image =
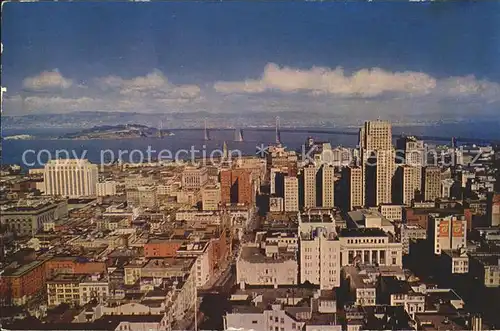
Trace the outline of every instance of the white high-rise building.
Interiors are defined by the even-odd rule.
[[[377,206],[384,203],[391,203],[392,199],[392,179],[395,169],[395,152],[392,143],[392,128],[390,122],[377,120],[379,121],[366,121],[360,132],[360,140],[359,144],[362,152],[363,176],[363,180],[365,191],[366,206]]]
[[[322,183],[321,182],[322,190],[322,207],[327,208],[334,208],[334,190],[335,180],[334,167],[331,165],[326,165],[326,164],[322,166],[321,170],[322,179],[321,177]]]
[[[375,198],[376,196],[375,205],[378,206],[381,204],[388,203],[392,203],[392,180],[394,175],[395,169],[395,153],[393,149],[389,150],[379,150],[377,153],[376,167],[376,171]]]
[[[96,186],[98,179],[98,169],[97,165],[91,163],[87,160],[73,159],[59,159],[57,160],[50,160],[45,166],[44,174],[45,194],[49,195],[62,196],[73,198],[85,196],[96,196]]]
[[[340,286],[340,250],[341,246],[335,232],[331,231],[324,227],[321,227],[301,232],[299,241],[300,251],[300,282],[305,284],[306,280],[312,284],[319,285],[321,289],[330,289]]]
[[[299,210],[299,191],[298,178],[294,176],[286,176],[284,180],[284,188],[285,192],[284,205],[284,210],[287,212],[295,212]]]
[[[383,121],[378,120],[378,121],[366,121],[360,131],[360,148],[366,150],[372,151],[379,150],[389,150],[393,148],[392,143],[392,127],[389,121]]]

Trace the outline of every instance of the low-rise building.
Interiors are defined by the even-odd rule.
[[[342,267],[341,273],[342,275],[342,286],[347,289],[349,296],[349,301],[359,306],[372,306],[376,305],[376,289],[377,281],[376,277],[372,277],[366,270],[362,270],[352,266]]]
[[[16,203],[2,206],[0,214],[0,222],[2,226],[4,226],[18,236],[31,236],[43,229],[43,223],[48,222],[62,218],[67,217],[68,213],[68,208],[66,200],[57,201],[50,199],[28,199],[26,200],[20,200]]]
[[[118,183],[115,181],[106,181],[104,182],[100,182],[96,184],[96,192],[97,196],[103,197],[108,196],[112,196],[116,195],[117,191],[117,187]]]
[[[443,250],[441,256],[442,263],[439,264],[444,268],[445,268],[444,273],[461,274],[467,274],[469,271],[469,258],[464,248],[456,250]]]
[[[417,240],[425,240],[427,237],[427,230],[418,224],[414,225],[402,224],[399,228],[400,235],[400,239],[402,244],[403,254],[410,254],[410,243]]]
[[[342,229],[339,234],[339,238],[342,255],[341,266],[361,264],[368,264],[386,266],[402,266],[402,244],[396,241],[393,235],[389,234],[378,228],[362,228],[358,229]]]
[[[477,279],[487,287],[500,287],[500,255],[496,254],[480,253],[476,253],[470,255],[470,272],[473,277],[477,277]]]
[[[391,276],[391,277],[384,276],[380,278],[379,285],[380,296],[381,302],[393,306],[403,306],[406,312],[413,318],[416,313],[421,313],[425,311],[425,294],[414,291],[407,281]]]
[[[242,249],[236,265],[237,271],[237,282],[243,288],[247,285],[272,285],[276,286],[283,285],[298,285],[298,264],[295,251],[289,252],[286,248],[280,247],[276,244],[266,244],[264,251],[258,247],[245,246]]]

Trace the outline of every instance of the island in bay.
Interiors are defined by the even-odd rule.
[[[148,138],[161,138],[174,135],[175,134],[167,130],[159,129],[137,124],[128,124],[124,125],[115,125],[97,126],[72,133],[68,133],[58,137],[57,139],[87,140],[94,139],[101,139],[99,140],[108,139],[125,139]]]

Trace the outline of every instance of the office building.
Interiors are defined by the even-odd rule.
[[[50,160],[45,166],[44,176],[45,190],[45,195],[51,195],[68,197],[73,198],[85,196],[96,196],[96,186],[98,179],[98,170],[97,165],[91,164],[88,160],[72,159],[58,159],[56,160]]]
[[[384,203],[392,203],[392,179],[395,169],[395,152],[392,143],[392,128],[390,122],[377,120],[379,121],[366,121],[360,132],[360,140],[359,145],[361,149],[363,170],[363,181],[365,192],[365,205],[370,206],[377,206]]]
[[[360,207],[364,206],[364,197],[363,178],[362,167],[358,166],[349,166],[344,168],[343,167],[341,178],[341,189],[343,198],[342,199],[342,205],[345,210],[348,211],[352,210],[356,207]]]
[[[270,191],[271,195],[274,195],[280,197],[284,197],[284,180],[286,175],[285,171],[284,173],[281,169],[276,168],[272,168],[270,171]]]
[[[208,179],[208,171],[206,167],[187,167],[183,170],[181,179],[182,187],[188,189],[198,189],[202,187],[206,183]]]
[[[216,185],[208,185],[202,188],[202,209],[205,211],[218,210],[221,200],[221,191],[220,186]]]
[[[441,171],[439,167],[433,166],[428,166],[423,169],[422,189],[425,201],[434,201],[441,197]]]
[[[334,208],[334,189],[335,181],[334,166],[325,164],[320,168],[321,178],[320,176],[321,184],[321,207],[326,208]]]
[[[51,223],[68,216],[68,205],[66,200],[60,201],[54,201],[50,199],[36,199],[32,200],[28,200],[19,200],[17,203],[9,205],[4,205],[0,215],[0,224],[8,230],[19,236],[33,236],[38,232],[44,229],[44,224]]]
[[[393,148],[392,143],[392,127],[390,122],[377,120],[377,121],[366,121],[360,131],[360,148],[364,150],[374,151],[375,150],[389,150]]]
[[[396,142],[397,155],[396,155],[398,164],[403,164],[420,167],[425,166],[426,150],[423,140],[419,140],[415,137],[411,136],[400,137]]]
[[[302,169],[303,193],[304,208],[312,208],[317,206],[317,182],[316,175],[317,177],[318,168],[313,164],[309,164]]]
[[[243,169],[239,169],[225,170],[221,171],[220,177],[221,189],[221,201],[222,205],[226,205],[230,203],[240,203],[248,205],[252,205],[255,197],[255,192],[251,170],[247,169]]]
[[[365,205],[369,207],[379,206],[381,204],[392,203],[392,182],[395,170],[394,155],[394,150],[379,150],[371,152],[371,154],[365,154],[367,162],[363,163],[364,186],[365,190]]]
[[[284,210],[287,212],[294,212],[299,211],[299,182],[297,177],[293,176],[286,176],[284,180],[284,188],[285,192],[284,203]]]
[[[421,168],[417,166],[404,165],[400,165],[397,169],[395,174],[393,192],[393,202],[396,203],[408,206],[411,206],[412,202],[415,198],[416,194],[420,191],[421,177]]]

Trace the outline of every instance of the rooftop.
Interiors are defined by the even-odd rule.
[[[5,269],[2,275],[4,277],[10,276],[11,277],[17,277],[22,275],[30,271],[43,264],[45,262],[43,261],[33,261],[26,264],[20,266],[16,268],[9,269],[9,268]]]
[[[296,260],[296,254],[292,252],[287,252],[286,249],[278,249],[278,253],[275,257],[270,257],[266,256],[264,251],[257,247],[250,247],[246,246],[242,247],[240,256],[242,260],[253,263],[279,263],[288,260]]]
[[[61,273],[63,274],[58,274],[49,280],[48,279],[47,283],[51,283],[55,282],[60,283],[79,283],[77,284],[84,282],[87,276],[86,274],[67,274]]]
[[[387,237],[388,235],[382,229],[378,228],[353,228],[349,229],[345,228],[340,231],[339,237]]]

